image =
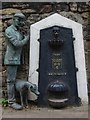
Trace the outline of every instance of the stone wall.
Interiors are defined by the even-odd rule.
[[[2,14],[2,21],[0,21],[0,83],[2,82],[3,92],[3,96],[6,96],[6,68],[3,63],[4,56],[6,48],[5,38],[4,36],[4,32],[8,25],[9,26],[12,22],[12,18],[15,13],[20,11],[24,13],[26,15],[27,19],[28,26],[50,15],[57,12],[58,13],[70,19],[80,23],[83,25],[83,29],[84,43],[85,47],[86,65],[88,81],[88,86],[90,86],[90,41],[89,34],[90,18],[89,20],[90,14],[89,16],[90,8],[90,3],[80,2],[82,3],[66,2],[68,3],[62,2],[58,3],[54,2],[50,2],[44,3],[46,2],[40,3],[33,2],[29,3],[25,2],[26,3],[16,3],[18,2],[12,3],[4,3],[3,1],[2,6],[2,10],[0,10],[0,14]],[[17,77],[18,78],[23,79],[27,79],[28,75],[28,70],[29,70],[28,66],[29,62],[29,44],[27,44],[23,49],[22,60],[22,64],[23,65],[19,66],[19,71]],[[1,79],[2,77],[2,80]]]

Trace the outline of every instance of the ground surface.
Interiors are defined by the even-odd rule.
[[[5,118],[88,118],[88,108],[87,106],[75,107],[69,107],[61,109],[44,108],[39,108],[35,106],[31,106],[33,107],[29,107],[28,109],[24,109],[19,111],[14,110],[11,108],[7,107],[2,109],[2,111],[0,108],[0,113],[2,113],[2,117]]]

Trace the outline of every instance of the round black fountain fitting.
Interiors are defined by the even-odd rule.
[[[53,82],[48,85],[47,90],[47,97],[48,103],[51,107],[58,108],[64,107],[68,105],[69,97],[69,87],[66,83],[57,81],[55,82]]]

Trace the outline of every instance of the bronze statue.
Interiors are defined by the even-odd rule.
[[[37,95],[37,97],[40,93],[39,94],[37,85],[25,80],[17,80],[15,85],[16,91],[18,91],[20,95],[20,99],[22,107],[28,108],[28,92],[30,92],[30,91]]]
[[[29,34],[27,35],[23,34],[20,30],[20,27],[23,27],[25,24],[25,20],[26,18],[24,14],[20,13],[16,13],[13,18],[13,22],[11,26],[8,27],[5,31],[5,35],[7,44],[7,48],[5,56],[4,63],[7,67],[7,84],[8,100],[9,106],[17,110],[19,110],[23,108],[22,106],[17,103],[16,104],[15,91],[15,86],[17,71],[18,65],[20,65],[22,48],[28,41],[29,39]]]

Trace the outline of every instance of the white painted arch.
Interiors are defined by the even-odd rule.
[[[39,44],[38,40],[40,37],[40,30],[43,29],[57,25],[58,26],[66,27],[67,28],[71,28],[73,32],[73,37],[75,37],[74,45],[75,57],[76,67],[80,69],[79,70],[77,73],[77,82],[78,94],[81,99],[83,105],[84,104],[88,104],[88,100],[87,83],[86,71],[85,62],[84,47],[83,36],[82,25],[79,23],[73,21],[60,15],[61,14],[54,13],[56,14],[50,15],[52,16],[47,17],[44,19],[31,25],[30,30],[30,35],[31,33],[30,40],[30,55],[29,62],[30,60],[29,67],[29,81],[38,85],[38,72],[36,71],[39,67]],[[36,99],[36,96],[32,95],[31,95],[30,99]]]

